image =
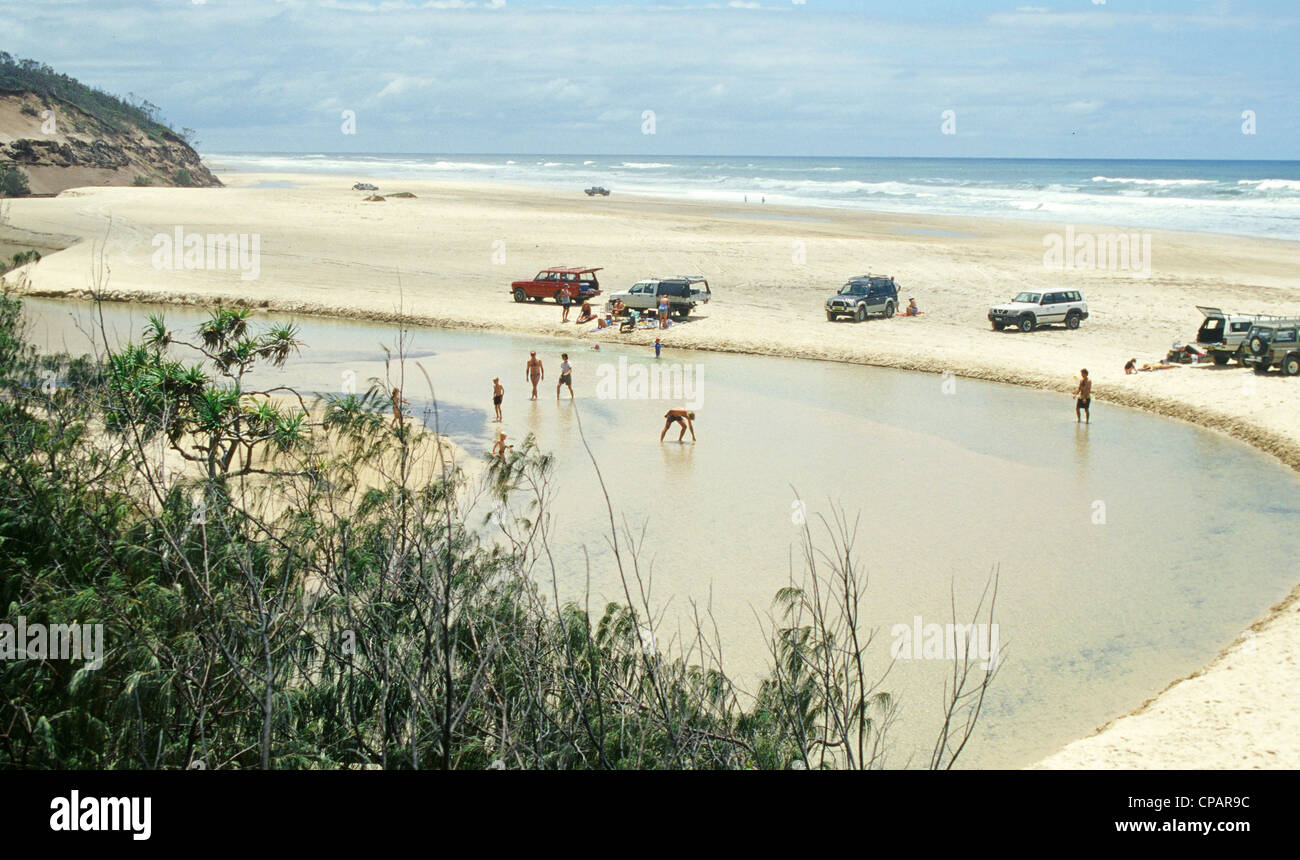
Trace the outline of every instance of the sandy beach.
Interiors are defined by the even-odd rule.
[[[1231,434],[1300,470],[1300,382],[1273,374],[1260,378],[1239,367],[1203,365],[1125,376],[1125,361],[1156,362],[1175,343],[1192,339],[1202,319],[1195,305],[1300,316],[1299,242],[1126,229],[1151,236],[1150,272],[1062,269],[1044,265],[1044,239],[1050,234],[1119,233],[1111,226],[872,214],[832,209],[628,197],[586,198],[580,192],[418,181],[384,184],[381,193],[408,191],[416,196],[369,203],[342,178],[280,174],[229,174],[225,189],[81,188],[48,199],[10,200],[0,244],[54,248],[81,239],[30,268],[31,294],[89,298],[93,265],[101,251],[110,274],[105,299],[186,303],[241,302],[268,309],[648,344],[654,333],[600,334],[563,323],[555,303],[514,303],[508,284],[550,265],[597,265],[606,295],[646,276],[703,273],[715,297],[698,315],[661,333],[666,349],[706,349],[871,364],[998,381],[1061,392],[1062,421],[1073,421],[1071,391],[1081,367],[1094,378],[1094,418],[1104,423],[1108,404],[1124,404]],[[1040,763],[1044,767],[1300,767],[1300,720],[1293,705],[1300,687],[1300,589],[1203,671],[1176,683],[1139,709]],[[985,319],[988,307],[1025,289],[1082,290],[1093,314],[1078,331],[993,332]],[[868,272],[892,275],[924,312],[918,318],[830,324],[822,303],[847,277]],[[242,234],[257,240],[256,278],[236,268],[170,269],[156,267],[154,237],[179,230],[186,234]],[[1195,486],[1170,490],[1194,496]]]

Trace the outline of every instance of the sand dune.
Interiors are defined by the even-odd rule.
[[[698,316],[663,333],[665,345],[884,365],[1020,384],[1061,392],[1061,420],[1073,422],[1071,391],[1079,368],[1088,367],[1095,381],[1095,421],[1105,421],[1108,402],[1138,407],[1230,433],[1300,469],[1300,380],[1255,376],[1238,367],[1200,366],[1125,377],[1125,360],[1154,361],[1194,334],[1201,320],[1195,304],[1300,316],[1299,243],[1150,230],[1149,278],[1131,272],[1048,268],[1044,239],[1066,231],[1066,224],[907,216],[628,197],[592,198],[573,192],[415,181],[380,187],[380,194],[407,190],[417,197],[370,204],[341,176],[233,175],[226,189],[95,188],[70,190],[53,199],[12,201],[9,221],[30,231],[85,237],[79,244],[47,257],[30,272],[33,294],[87,296],[93,262],[101,251],[111,273],[105,298],[175,302],[239,301],[271,309],[602,339],[653,342],[654,333],[598,334],[561,324],[557,305],[512,302],[508,283],[550,265],[598,265],[605,290],[623,289],[642,276],[703,272],[716,297]],[[1300,605],[1294,597],[1257,625],[1250,654],[1235,646],[1199,675],[1174,686],[1149,705],[1044,762],[1050,767],[1300,767],[1300,739],[1292,703],[1300,686]],[[984,317],[989,305],[1019,291],[1052,287],[1083,290],[1093,315],[1078,331],[993,332]],[[893,275],[925,312],[920,318],[830,324],[821,303],[849,276],[870,271]],[[155,268],[155,235],[173,235],[178,226],[184,233],[256,236],[258,270]],[[1073,224],[1074,233],[1115,233],[1117,228]]]

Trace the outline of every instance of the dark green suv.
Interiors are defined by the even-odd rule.
[[[1253,325],[1242,343],[1242,360],[1259,374],[1267,373],[1271,367],[1278,366],[1288,376],[1300,375],[1300,319],[1279,319]]]

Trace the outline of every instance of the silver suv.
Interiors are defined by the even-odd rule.
[[[1196,336],[1196,346],[1207,352],[1217,365],[1226,365],[1233,357],[1244,364],[1242,346],[1253,326],[1257,324],[1263,324],[1270,320],[1278,320],[1278,317],[1263,315],[1228,314],[1216,307],[1196,306],[1205,318]]]
[[[664,297],[669,305],[669,314],[685,320],[698,305],[708,303],[712,296],[707,280],[701,275],[687,275],[670,278],[652,278],[639,281],[627,290],[611,294],[607,308],[616,299],[620,300],[630,309],[655,311]]]
[[[1011,302],[991,307],[987,315],[994,330],[1000,331],[1009,326],[1018,328],[1023,332],[1030,332],[1039,327],[1052,324],[1062,323],[1069,329],[1077,329],[1082,320],[1089,318],[1088,307],[1081,294],[1074,290],[1046,291],[1022,291]]]
[[[1253,325],[1246,336],[1242,350],[1242,361],[1259,374],[1265,374],[1272,366],[1278,366],[1288,376],[1300,375],[1300,318],[1270,320]]]

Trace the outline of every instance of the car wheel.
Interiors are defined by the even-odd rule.
[[[1223,366],[1228,364],[1231,358],[1229,354],[1221,352],[1212,352],[1213,363],[1218,366]]]
[[[991,325],[993,330],[998,331],[1003,331],[1005,327],[1004,323],[1000,321],[991,321]]]
[[[837,315],[827,311],[826,315],[827,321],[834,322],[838,319]]]
[[[1033,316],[1029,315],[1025,315],[1020,318],[1019,325],[1019,329],[1023,332],[1032,332],[1035,327],[1035,320]]]
[[[1289,376],[1295,376],[1300,375],[1300,354],[1293,353],[1286,356],[1283,362],[1282,367],[1284,373]]]
[[[1262,355],[1265,350],[1265,345],[1263,341],[1260,337],[1251,338],[1250,345],[1250,349],[1253,354],[1258,355]]]
[[[867,316],[867,312],[864,305],[858,305],[855,314],[855,320],[858,322],[862,322],[866,320]]]
[[[676,313],[677,318],[681,321],[685,321],[689,317],[690,313],[690,308],[680,308]]]
[[[885,309],[885,317],[890,318],[894,315],[895,311],[895,304],[891,301],[887,303]]]
[[[1077,312],[1070,312],[1066,318],[1066,325],[1068,329],[1074,330],[1079,328],[1081,321],[1081,315]]]
[[[515,288],[513,291],[513,297],[515,302],[521,303],[525,301],[527,297],[525,291],[521,288]]]

